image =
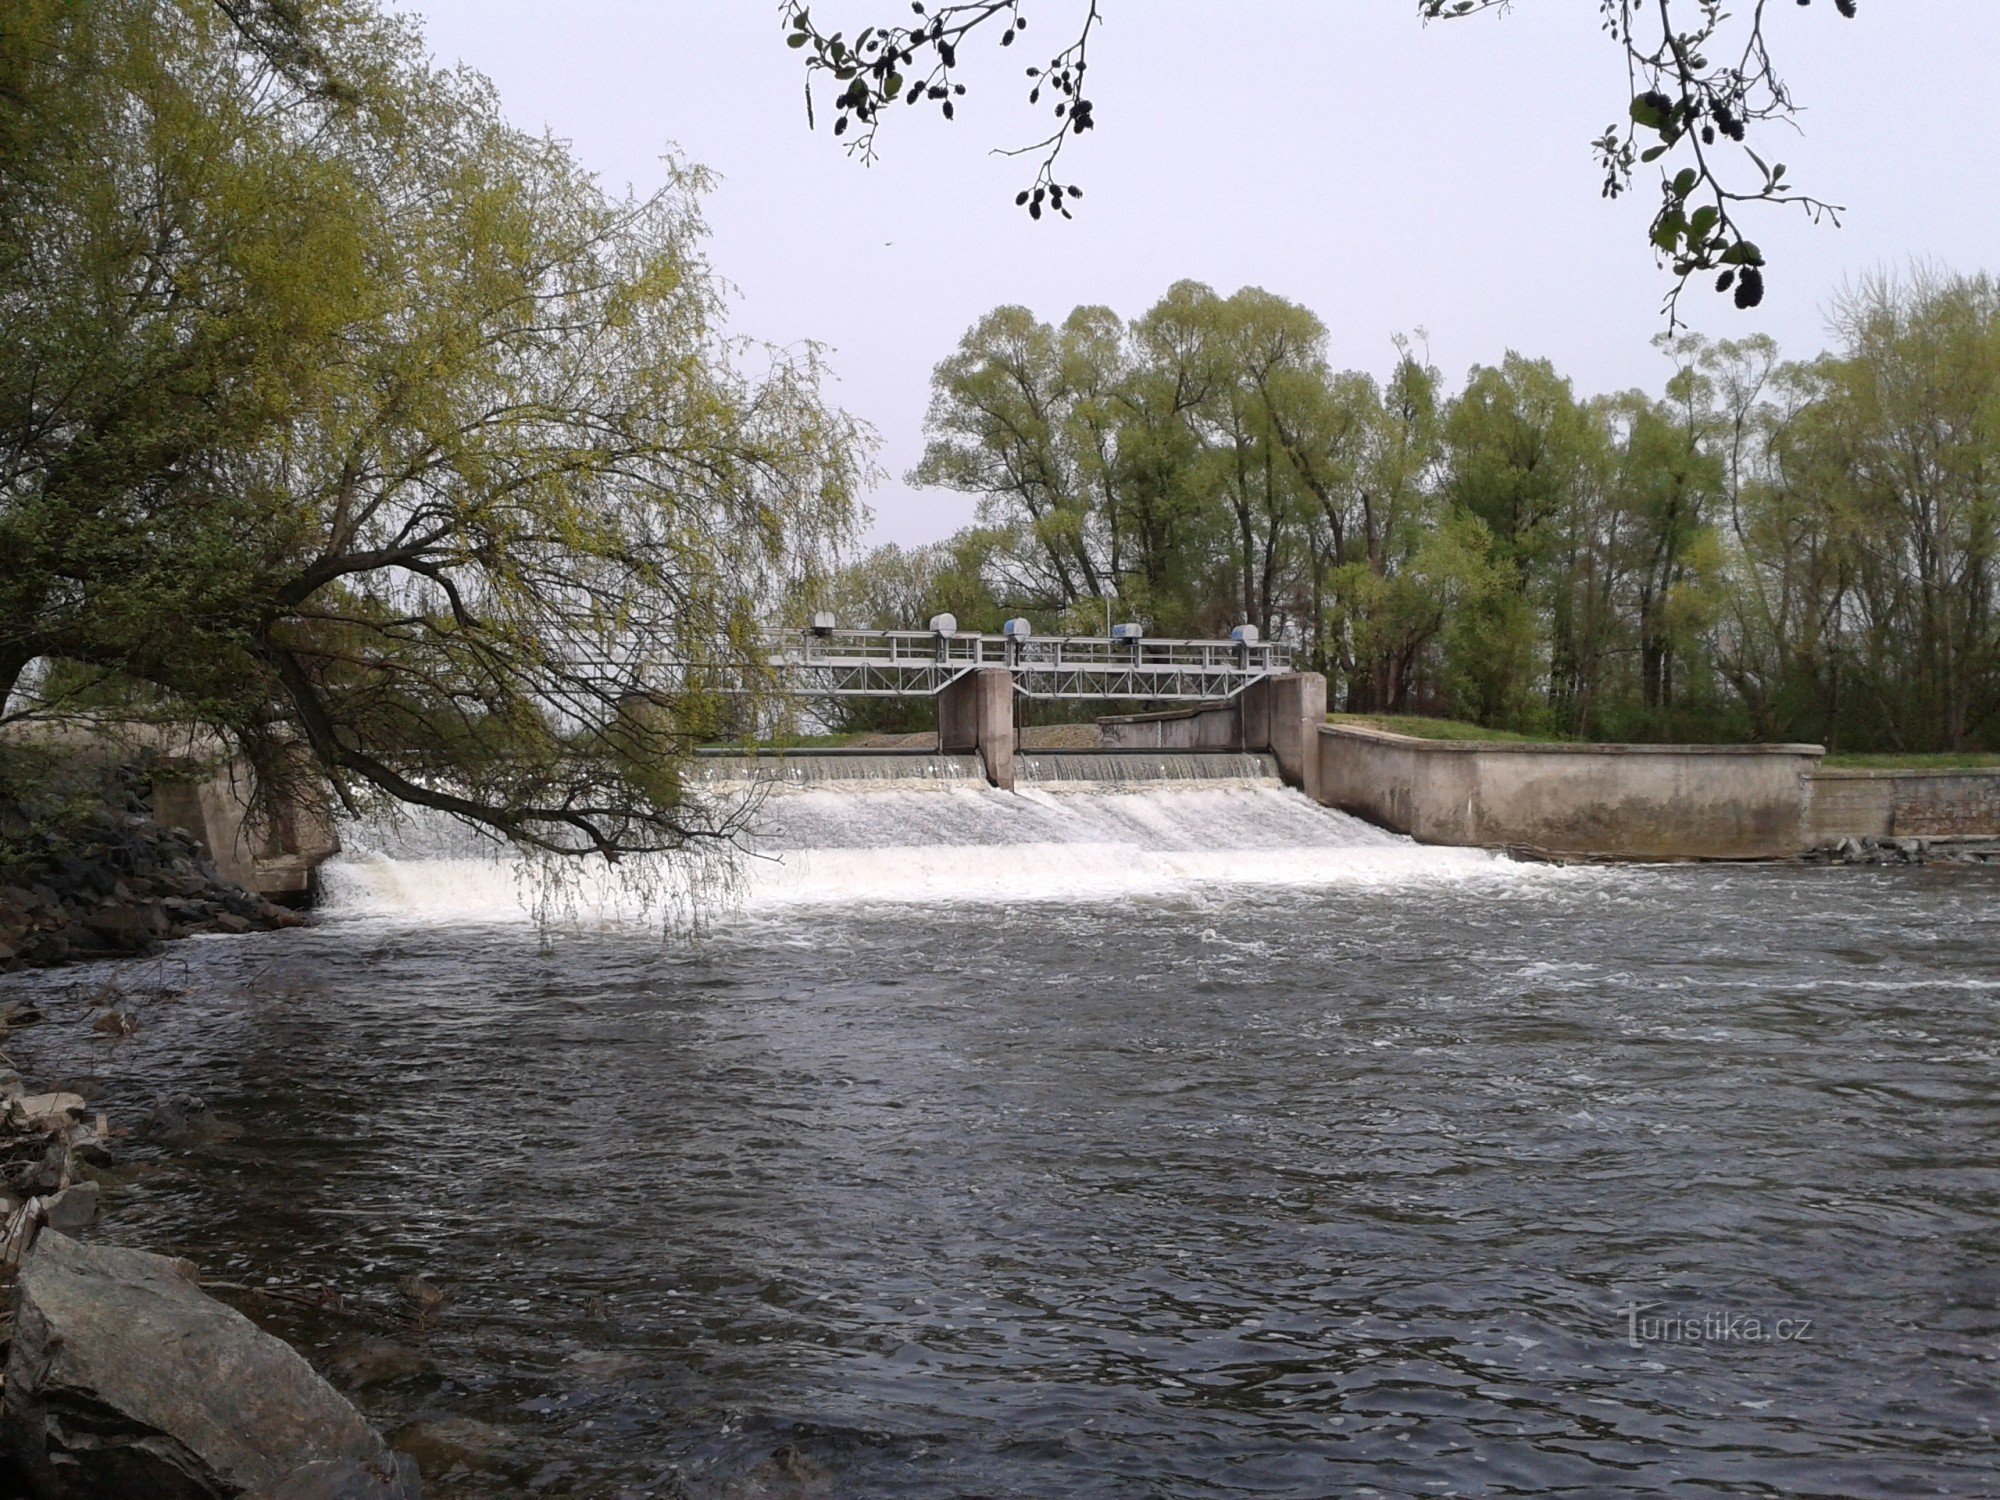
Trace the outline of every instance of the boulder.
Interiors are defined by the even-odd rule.
[[[163,910],[155,903],[137,905],[120,905],[107,907],[83,917],[82,927],[105,946],[122,951],[144,951],[165,935],[167,924]]]
[[[394,1435],[398,1451],[415,1459],[420,1470],[434,1477],[457,1470],[490,1474],[501,1470],[515,1442],[511,1433],[495,1425],[465,1417],[446,1417],[410,1425]]]
[[[0,1432],[32,1500],[84,1500],[88,1497],[129,1496],[161,1500],[232,1500],[242,1496],[326,1497],[415,1495],[414,1481],[360,1415],[291,1348],[194,1286],[187,1263],[140,1251],[80,1244],[55,1230],[43,1230],[20,1272],[13,1346],[7,1362]],[[355,1469],[395,1488],[356,1489]]]
[[[429,1373],[433,1363],[410,1345],[379,1337],[363,1337],[347,1341],[336,1350],[329,1365],[330,1372],[341,1385],[350,1390],[382,1385]]]
[[[389,1454],[381,1458],[363,1461],[339,1460],[318,1461],[304,1466],[275,1488],[258,1492],[250,1500],[416,1500],[420,1493],[416,1462],[402,1454]]]
[[[90,1226],[98,1213],[100,1189],[96,1183],[87,1181],[72,1184],[46,1200],[43,1206],[46,1226],[65,1234],[74,1234]]]
[[[28,1129],[50,1131],[62,1128],[83,1114],[87,1108],[86,1101],[75,1093],[60,1091],[22,1096],[12,1102],[18,1123]]]

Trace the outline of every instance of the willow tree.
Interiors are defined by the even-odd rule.
[[[207,727],[246,757],[267,785],[306,778],[352,804],[377,796],[438,809],[529,847],[617,856],[731,832],[728,814],[693,795],[679,772],[693,743],[756,714],[766,695],[755,622],[785,586],[817,568],[851,525],[862,440],[854,424],[820,400],[816,356],[749,348],[721,336],[716,284],[700,256],[699,173],[683,170],[651,198],[609,196],[553,141],[510,128],[483,79],[431,69],[414,32],[357,0],[306,0],[284,7],[285,35],[311,41],[310,64],[244,27],[264,12],[194,0],[31,0],[0,27],[0,341],[0,554],[0,691],[38,659],[131,686],[153,715]]]

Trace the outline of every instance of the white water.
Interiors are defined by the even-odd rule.
[[[729,902],[748,910],[831,903],[1068,901],[1229,891],[1249,887],[1314,887],[1507,877],[1523,869],[1482,851],[1424,847],[1314,803],[1265,774],[1254,759],[1235,757],[1205,781],[1178,767],[1156,780],[1119,783],[1078,780],[1074,768],[1009,794],[966,779],[846,775],[763,788],[746,857],[719,882]],[[655,862],[614,874],[596,865],[577,870],[551,903],[546,885],[453,824],[423,818],[392,826],[350,827],[342,832],[346,852],[321,871],[326,905],[337,914],[508,921],[531,913],[599,924],[644,921],[657,909],[712,897],[701,872]]]

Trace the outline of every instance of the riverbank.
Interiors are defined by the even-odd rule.
[[[223,880],[193,834],[154,819],[151,782],[141,767],[111,767],[80,794],[84,803],[52,818],[19,802],[0,811],[0,834],[8,857],[0,867],[0,971],[147,954],[166,942],[198,934],[238,934],[301,925],[307,918]]]
[[[0,1366],[0,1480],[6,1494],[46,1500],[163,1496],[208,1500],[418,1500],[421,1490],[416,1461],[390,1449],[362,1415],[285,1342],[207,1292],[210,1283],[190,1261],[133,1248],[87,1243],[108,1184],[116,1184],[113,1126],[76,1091],[31,1091],[9,1062],[0,1067]],[[15,1002],[4,1009],[5,1029],[43,1022],[36,1008]]]

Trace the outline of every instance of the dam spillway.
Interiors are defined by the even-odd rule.
[[[728,879],[720,883],[737,909],[880,902],[1065,901],[1187,895],[1240,888],[1499,878],[1519,870],[1487,852],[1422,846],[1314,802],[1284,784],[1268,754],[1149,752],[1030,752],[1019,757],[1016,790],[989,787],[974,756],[906,752],[703,757],[696,776],[706,795],[746,806],[746,830]],[[451,916],[479,920],[516,920],[532,902],[533,878],[449,820],[421,816],[392,824],[351,826],[342,833],[346,852],[322,871],[326,904],[333,912],[380,917]],[[564,910],[587,925],[641,921],[655,882],[681,874],[656,862],[654,870],[608,872],[594,866],[573,872]]]

